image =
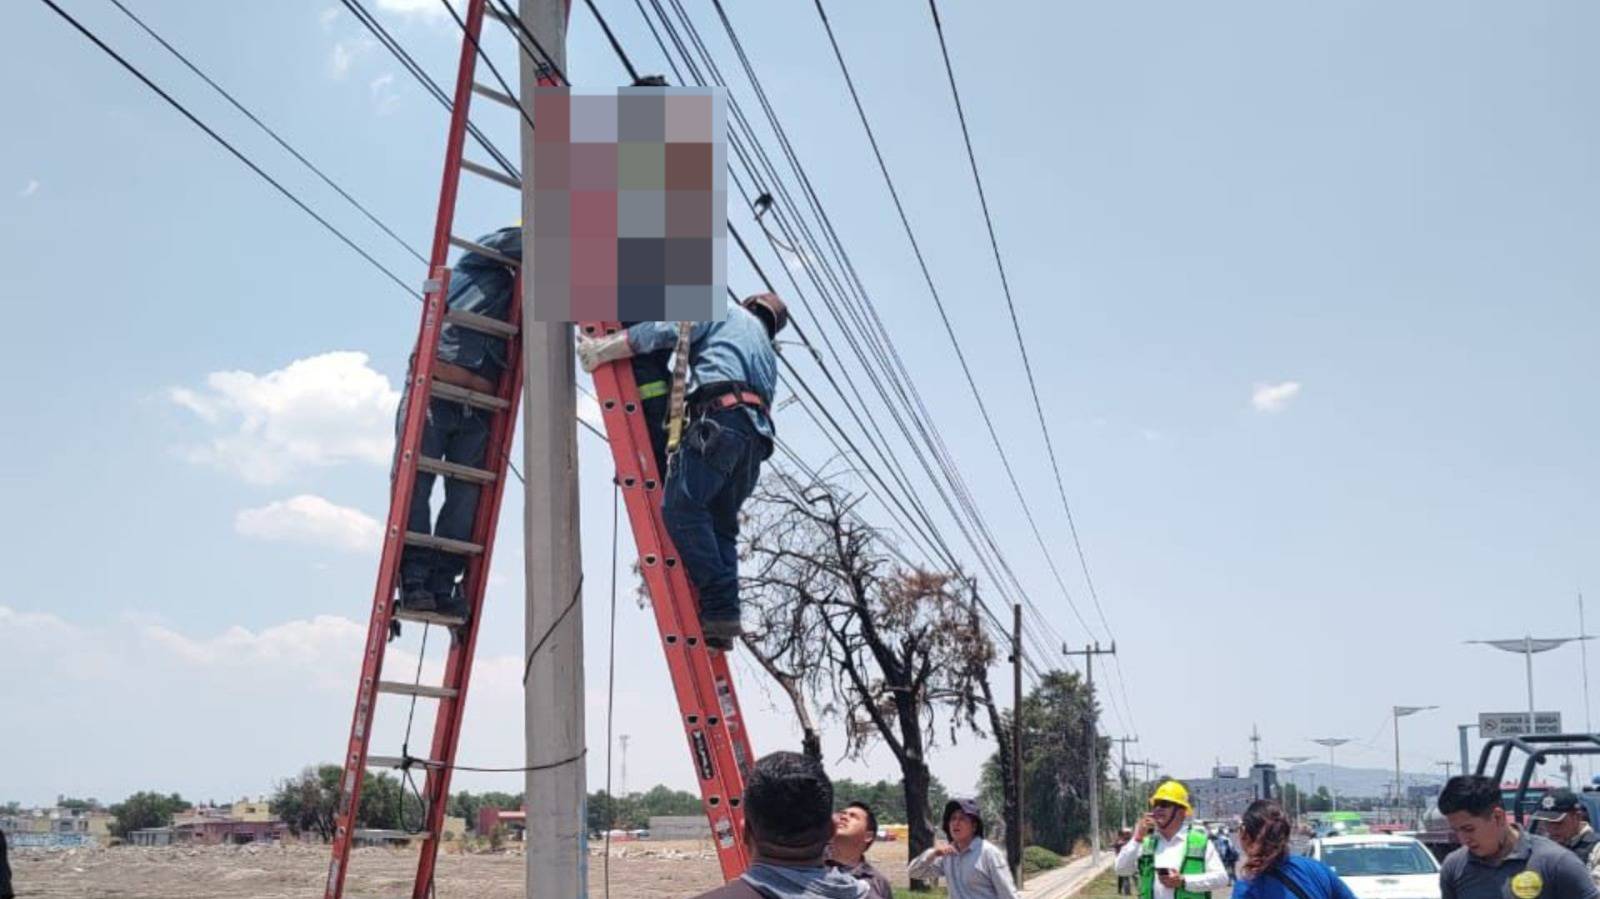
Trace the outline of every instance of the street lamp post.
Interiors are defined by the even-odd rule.
[[[1459,748],[1459,761],[1461,773],[1465,775],[1472,771],[1470,764],[1467,731],[1473,729],[1481,729],[1478,724],[1462,724],[1458,726]]]
[[[1420,707],[1398,706],[1393,706],[1394,724],[1395,774],[1396,805],[1397,809],[1404,806],[1403,788],[1400,756],[1399,719],[1422,711],[1432,710],[1439,707],[1433,705]]]
[[[1535,709],[1533,683],[1533,654],[1552,650],[1570,642],[1590,640],[1594,638],[1585,634],[1579,636],[1552,638],[1534,638],[1527,636],[1521,638],[1489,640],[1474,640],[1465,642],[1476,644],[1488,645],[1504,651],[1520,653],[1525,655],[1529,721],[1528,725],[1530,734],[1535,732],[1534,723]]]
[[[1294,767],[1288,772],[1296,788],[1296,799],[1294,814],[1297,821],[1301,818],[1303,801],[1303,787],[1298,783],[1297,772],[1297,766],[1311,759],[1311,756],[1289,756],[1280,758],[1280,760]]]
[[[1336,748],[1347,743],[1352,742],[1352,738],[1319,738],[1312,741],[1327,748],[1329,752],[1330,766],[1328,781],[1330,791],[1332,811],[1337,811],[1337,793],[1333,778],[1333,769],[1335,765],[1335,752]]]

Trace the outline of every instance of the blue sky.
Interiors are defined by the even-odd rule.
[[[1385,715],[1393,703],[1442,706],[1403,725],[1408,770],[1455,757],[1455,724],[1525,704],[1520,661],[1462,640],[1575,631],[1578,590],[1598,604],[1595,352],[1600,129],[1592,114],[1594,8],[1580,3],[1109,5],[948,3],[942,11],[1011,279],[1090,566],[1119,646],[1127,707],[1108,711],[1107,729],[1142,737],[1136,752],[1184,775],[1247,757],[1252,723],[1272,755],[1313,754],[1310,736],[1356,737],[1339,760],[1376,768],[1393,763]],[[13,344],[0,369],[12,386],[11,438],[0,445],[9,582],[0,597],[0,797],[42,802],[61,792],[113,799],[146,787],[211,799],[258,793],[307,762],[335,758],[344,735],[375,561],[371,522],[384,514],[388,417],[416,328],[416,306],[37,3],[0,8],[9,135],[0,145],[0,251]],[[997,425],[1074,597],[1096,628],[1084,634],[1056,589],[990,447],[809,4],[730,3],[730,12],[803,160],[1002,547],[1044,615],[1073,644],[1109,636],[1089,611],[1015,351],[926,10],[917,4],[829,4],[829,12]],[[299,2],[219,8],[144,0],[129,5],[417,246],[427,242],[436,203],[445,115],[335,3]],[[521,763],[521,502],[509,495],[461,762]],[[358,217],[101,0],[75,0],[68,8],[409,281],[422,267]],[[690,785],[652,630],[624,582],[618,618],[618,731],[634,735],[628,785]],[[591,784],[601,784],[610,457],[581,433]],[[448,85],[460,41],[435,2],[384,0],[371,4],[435,77]],[[1571,646],[1537,661],[1539,705],[1584,720],[1579,655]],[[578,84],[602,88],[624,80],[586,11],[575,14],[567,67]],[[744,663],[738,669],[758,751],[796,743],[785,713]],[[478,234],[517,216],[514,198],[477,186],[464,192],[460,230]],[[970,787],[985,747],[970,738],[935,755],[934,772],[955,789]],[[644,71],[663,67],[631,5],[600,4]],[[796,409],[778,427],[815,465],[832,453]],[[731,79],[736,68],[707,2],[687,3]],[[484,104],[479,122],[515,156],[514,115]],[[894,776],[883,752],[837,772]],[[519,778],[462,775],[461,787],[518,786]],[[392,737],[403,710],[383,708],[379,734]],[[514,64],[509,40],[489,43],[503,69]],[[735,289],[755,286],[736,258]]]

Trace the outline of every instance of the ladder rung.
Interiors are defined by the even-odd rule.
[[[446,321],[456,325],[497,336],[509,338],[520,333],[518,328],[502,320],[463,310],[449,309],[445,316]]]
[[[449,627],[458,627],[467,624],[467,619],[463,616],[446,614],[435,611],[426,611],[410,610],[397,606],[392,616],[396,619],[412,621]]]
[[[494,472],[424,456],[418,456],[417,465],[420,470],[458,480],[482,484],[491,483],[496,480],[496,473]]]
[[[513,268],[518,268],[522,264],[518,260],[470,240],[451,235],[450,243],[455,246],[466,251],[478,254]]]
[[[471,555],[481,554],[484,549],[481,545],[465,541],[439,537],[434,535],[407,531],[405,537],[405,543],[409,545],[430,548],[458,554]]]
[[[392,681],[379,681],[377,689],[381,693],[385,693],[441,699],[447,699],[456,697],[458,691],[453,688]]]
[[[521,109],[520,105],[517,100],[506,94],[482,84],[475,82],[472,87],[474,93],[513,109]]]
[[[379,840],[386,841],[408,841],[414,838],[421,838],[429,836],[426,832],[415,833],[403,830],[383,829],[354,829],[351,834],[357,839]]]
[[[453,400],[491,411],[503,411],[509,408],[510,402],[499,397],[451,384],[436,379],[432,381],[430,390],[433,397]]]
[[[480,176],[497,182],[514,189],[521,190],[522,182],[518,179],[464,158],[461,162],[462,168]]]
[[[367,766],[373,768],[392,768],[397,769],[401,768],[406,760],[401,757],[378,756],[370,755],[367,758]],[[431,769],[442,769],[444,764],[435,760],[411,758],[410,763],[411,767]]]

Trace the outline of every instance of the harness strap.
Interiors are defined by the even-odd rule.
[[[675,353],[666,449],[669,454],[676,451],[682,437],[686,406],[686,385],[689,366],[689,358],[691,322],[678,322],[678,336]]]

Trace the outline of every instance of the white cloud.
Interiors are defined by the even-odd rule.
[[[41,184],[37,179],[30,179],[18,194],[18,198],[27,198],[36,194],[40,188]]]
[[[399,105],[399,95],[393,88],[395,77],[392,72],[386,72],[373,79],[369,84],[369,89],[376,106],[377,115],[386,115],[394,111]]]
[[[356,461],[384,467],[391,462],[395,410],[400,396],[387,377],[371,368],[364,352],[337,351],[297,360],[280,369],[261,375],[243,371],[214,372],[207,376],[204,389],[171,388],[168,398],[220,432],[204,443],[182,448],[187,459],[235,473],[253,484],[279,483],[299,470]]]
[[[1283,411],[1301,390],[1301,383],[1294,381],[1286,381],[1274,384],[1255,384],[1251,397],[1251,404],[1256,411],[1270,414]]]
[[[421,18],[427,20],[433,20],[446,17],[447,13],[443,6],[438,0],[378,0],[377,5],[379,10],[399,15],[408,18]],[[452,0],[452,4],[459,13],[465,5],[463,0]]]
[[[244,509],[237,513],[234,524],[236,532],[244,536],[263,540],[297,542],[326,545],[345,550],[363,552],[376,549],[380,543],[383,527],[379,521],[357,509],[339,506],[317,495],[302,494],[283,500],[275,501],[261,507]]]
[[[341,13],[340,7],[328,7],[319,14],[319,21],[324,29],[330,28]]]
[[[376,45],[376,40],[365,34],[353,39],[336,41],[333,47],[329,63],[330,75],[336,79],[341,79],[347,75],[357,59],[364,55]]]

